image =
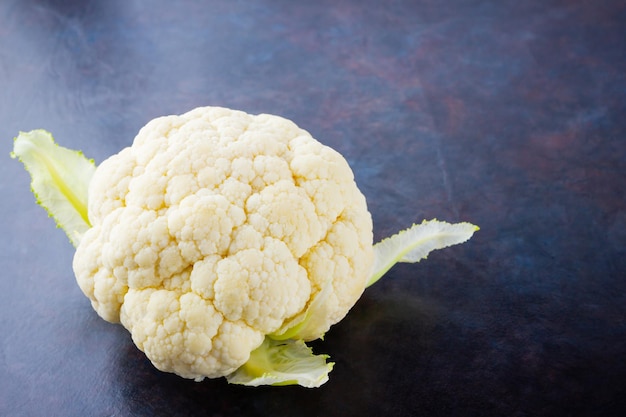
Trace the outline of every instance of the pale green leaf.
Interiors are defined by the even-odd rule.
[[[249,360],[234,372],[226,377],[229,383],[251,386],[270,385],[299,385],[309,388],[318,387],[328,381],[328,374],[332,370],[334,363],[326,361],[328,355],[314,355],[311,349],[301,340],[293,340],[279,341],[266,337],[261,346],[252,352]]]
[[[289,321],[278,330],[268,336],[275,340],[298,339],[312,340],[321,337],[316,333],[313,338],[311,329],[319,328],[319,320],[325,320],[327,316],[325,309],[329,307],[326,302],[328,298],[332,293],[333,289],[329,278],[325,283],[320,291],[316,294],[306,310]]]
[[[28,132],[22,132],[15,138],[13,151],[11,157],[20,159],[31,176],[31,188],[39,204],[55,219],[57,226],[63,229],[74,246],[77,246],[82,236],[90,227],[87,212],[87,189],[96,167],[93,160],[88,159],[79,151],[70,150],[56,144],[51,134],[44,130],[35,130]]]
[[[411,227],[381,241],[374,245],[375,261],[373,272],[367,286],[374,284],[394,265],[399,262],[414,263],[426,258],[431,251],[444,248],[467,241],[479,228],[469,223],[460,223],[452,224],[436,220],[424,221],[420,224],[415,224]]]

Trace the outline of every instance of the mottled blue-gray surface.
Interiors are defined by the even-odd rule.
[[[283,416],[616,416],[626,414],[626,7],[623,1],[510,0],[286,1],[127,1],[7,0],[0,8],[0,415],[13,416]],[[19,163],[9,158],[13,137],[21,130],[48,128],[64,146],[79,148],[99,162],[129,144],[140,127],[155,116],[183,112],[200,105],[218,105],[286,116],[347,157],[368,200],[378,239],[425,218],[472,221],[482,229],[469,243],[431,255],[425,263],[398,266],[364,295],[345,320],[314,345],[317,351],[330,354],[336,363],[329,382],[319,389],[228,386],[222,379],[196,383],[156,371],[132,343],[124,328],[101,321],[75,284],[71,267],[73,248],[29,193],[29,179]]]

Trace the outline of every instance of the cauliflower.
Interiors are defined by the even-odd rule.
[[[295,383],[311,387],[325,383],[332,366],[325,355],[314,355],[304,342],[321,338],[332,325],[343,319],[365,290],[397,262],[415,262],[426,257],[429,251],[466,241],[477,228],[467,223],[452,225],[438,221],[424,222],[373,246],[372,219],[348,163],[338,152],[324,145],[289,120],[273,115],[255,115],[219,107],[200,107],[181,115],[156,118],[140,130],[132,145],[96,166],[80,153],[57,146],[49,133],[39,130],[21,134],[15,139],[13,156],[19,157],[33,176],[32,187],[40,203],[46,207],[76,246],[73,267],[78,284],[102,319],[121,324],[130,332],[132,339],[158,369],[196,380],[226,376],[230,382],[250,385]]]

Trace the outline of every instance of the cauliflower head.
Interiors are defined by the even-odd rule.
[[[360,297],[371,274],[374,259],[372,220],[346,159],[285,118],[264,114],[258,115],[217,107],[201,107],[181,115],[156,118],[140,130],[132,145],[99,165],[88,186],[88,218],[91,226],[81,238],[72,263],[78,284],[102,319],[120,323],[130,331],[133,340],[158,369],[198,380],[228,375],[248,361],[251,352],[261,345],[266,335],[283,333],[303,316],[319,293],[315,316],[299,334],[299,339],[312,340],[321,337],[333,324],[341,320]]]

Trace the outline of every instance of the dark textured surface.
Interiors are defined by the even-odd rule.
[[[626,412],[626,180],[626,8],[623,1],[326,1],[58,1],[8,0],[0,5],[0,338],[0,416],[212,415],[388,416],[613,416]],[[368,290],[344,321],[333,328],[315,347],[337,361],[329,383],[316,391],[295,387],[253,389],[227,385],[222,379],[197,383],[156,371],[135,347],[124,329],[99,319],[75,283],[71,268],[73,247],[29,195],[27,173],[8,155],[17,131],[46,127],[66,146],[81,149],[98,162],[129,144],[139,128],[154,116],[183,112],[199,105],[219,105],[286,116],[347,157],[370,204],[377,239],[424,218],[472,221],[482,229],[469,243],[431,255],[427,262],[395,267],[384,280]]]

